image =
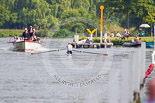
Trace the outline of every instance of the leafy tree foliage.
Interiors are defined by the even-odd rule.
[[[130,15],[131,13],[135,13],[137,16],[138,17],[146,15],[147,12],[153,9],[154,11],[155,9],[155,4],[153,0],[135,0],[137,1],[133,0],[106,0],[105,3],[106,7],[110,7],[114,12],[121,12],[121,13],[126,15],[126,28],[129,28],[129,21]]]
[[[104,13],[104,24],[106,28],[108,24],[116,24],[120,26],[128,28],[130,27],[129,23],[133,26],[138,26],[140,22],[141,23],[150,21],[148,14],[148,12],[155,11],[155,0],[106,0],[103,2],[99,2],[102,0],[0,0],[0,28],[15,28],[22,29],[31,25],[36,27],[45,28],[49,28],[63,20],[66,20],[71,17],[82,17],[90,19],[94,21],[99,24],[100,22],[100,9],[99,7],[101,4],[105,6]],[[75,22],[73,23],[68,23],[64,25],[59,29],[63,29],[66,33],[64,36],[69,32],[74,32],[75,28],[78,28],[78,32],[82,32],[83,28],[94,28],[92,24],[79,22]],[[57,36],[58,35],[63,32],[57,32]]]

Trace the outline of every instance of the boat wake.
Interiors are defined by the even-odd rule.
[[[10,47],[6,48],[0,48],[0,50],[11,51],[13,50],[13,47]]]

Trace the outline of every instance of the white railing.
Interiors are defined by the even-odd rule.
[[[152,54],[152,64],[155,64],[155,59],[154,61],[155,53],[155,24],[154,27],[154,50]]]
[[[115,70],[114,69],[112,74],[112,72],[110,72],[109,84],[108,91],[109,89],[109,99],[108,103],[132,103],[134,99],[134,92],[140,92],[140,85],[142,84],[145,77],[145,50],[146,46],[145,43],[142,43],[141,47],[133,50],[127,51],[127,57],[126,57],[121,61],[122,63],[121,69],[115,68]],[[114,78],[117,77],[117,80]],[[118,71],[116,70],[118,69]],[[113,72],[115,71],[115,73]],[[115,75],[114,77],[114,73]]]
[[[154,55],[155,57],[155,49],[152,54],[152,64],[155,64]]]

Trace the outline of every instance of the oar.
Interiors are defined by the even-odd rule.
[[[93,52],[89,52],[76,50],[74,50],[72,51],[83,53],[95,54],[99,55],[103,55],[108,56],[108,54],[97,53]]]
[[[67,50],[65,49],[54,49],[56,50],[52,50],[43,52],[33,53],[30,54],[32,55],[45,53],[58,51],[63,50]]]

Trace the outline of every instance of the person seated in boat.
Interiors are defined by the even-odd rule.
[[[36,41],[37,39],[36,33],[34,28],[33,30],[33,34],[32,32],[31,40]]]
[[[134,39],[131,39],[130,41],[130,45],[131,44],[135,42]]]
[[[88,37],[85,43],[90,43],[89,37]]]
[[[136,37],[135,36],[134,41],[140,40],[139,39],[137,34]]]
[[[137,44],[141,44],[142,43],[141,38],[137,39],[136,42]]]
[[[25,28],[25,32],[23,32],[22,38],[23,36],[24,40],[29,40],[30,38],[30,36],[28,32],[27,28]]]
[[[70,42],[69,42],[67,46],[67,54],[72,54],[72,51],[73,47]]]
[[[17,38],[17,36],[14,37],[14,42],[16,42]]]
[[[20,42],[21,41],[19,36],[17,36],[17,38],[16,42]]]
[[[33,34],[33,29],[31,25],[30,28],[28,31],[28,32],[30,36],[30,38]]]
[[[23,41],[23,39],[24,38],[20,37],[20,40]]]
[[[14,38],[14,42],[20,42],[21,40],[19,36],[15,36]]]
[[[38,44],[39,42],[40,44],[40,39],[41,41],[40,37],[37,37]]]

